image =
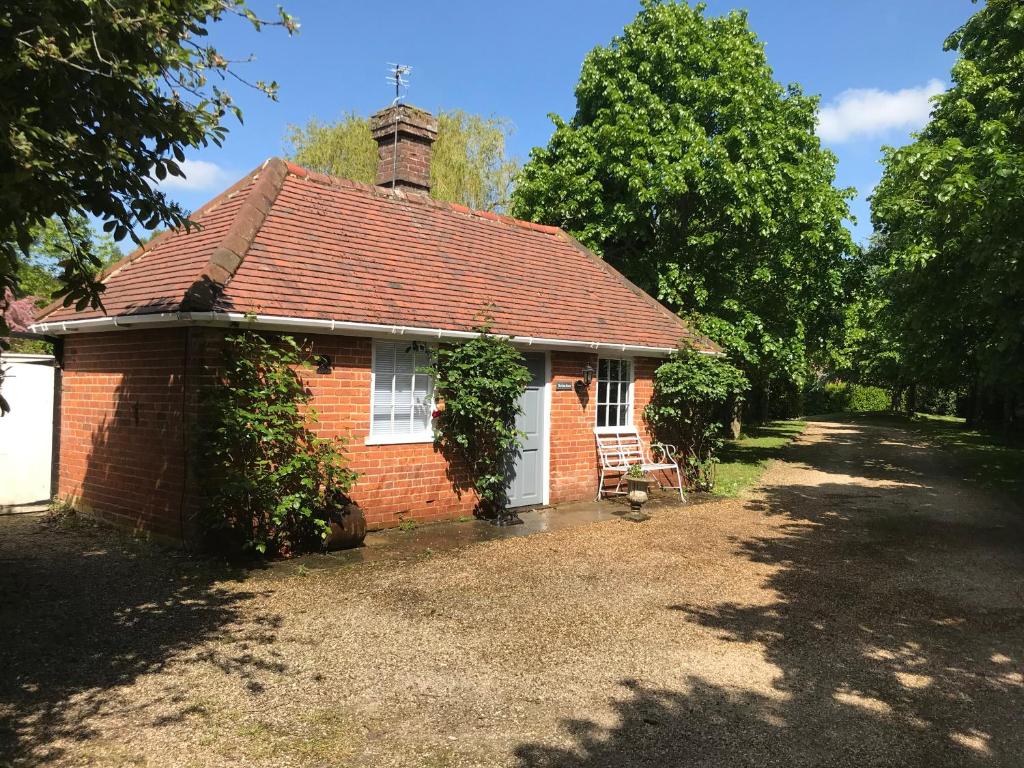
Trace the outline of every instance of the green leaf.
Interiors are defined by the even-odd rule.
[[[53,220],[73,230],[72,220],[87,216],[103,221],[103,231],[123,240],[143,221],[147,227],[175,228],[190,223],[185,211],[149,181],[166,179],[185,158],[183,147],[198,147],[222,140],[226,130],[213,104],[230,96],[205,83],[208,52],[194,47],[194,40],[206,36],[210,25],[222,16],[224,5],[206,0],[184,0],[146,5],[145,12],[124,3],[39,1],[28,4],[5,4],[1,25],[19,45],[6,48],[0,73],[0,89],[4,94],[5,154],[0,173],[0,188],[18,192],[0,196],[0,243],[17,243],[26,258],[40,227]],[[77,306],[99,306],[103,287],[97,281],[93,248],[103,251],[106,242],[69,232],[70,255],[56,276],[58,294]],[[0,283],[15,278],[22,259],[0,259]],[[258,23],[284,28],[290,35],[297,25],[284,13]],[[237,73],[234,66],[212,51],[223,62],[223,73]],[[247,3],[232,1],[231,7],[245,14]]]
[[[435,398],[444,405],[436,424],[436,443],[453,467],[465,467],[477,495],[480,511],[485,515],[495,515],[505,509],[509,465],[506,459],[511,452],[522,447],[522,435],[515,428],[515,421],[520,412],[519,400],[531,378],[523,357],[507,338],[491,334],[489,324],[478,327],[478,337],[438,347],[431,365],[423,370],[434,378]]]

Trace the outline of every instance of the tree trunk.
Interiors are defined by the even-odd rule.
[[[990,421],[989,396],[987,389],[979,384],[978,386],[975,405],[975,416],[973,426],[976,428],[983,428]]]
[[[910,383],[907,389],[906,408],[907,414],[912,416],[915,413],[917,404],[917,383]]]
[[[902,390],[900,386],[896,385],[891,390],[891,395],[890,410],[895,413],[898,413],[900,409]]]
[[[978,406],[979,398],[977,380],[975,375],[971,380],[968,390],[966,402],[966,410],[965,414],[966,424],[969,428],[975,428],[978,424]]]
[[[768,421],[770,397],[768,385],[764,383],[757,393],[757,403],[754,420],[758,423],[764,423]]]
[[[729,419],[726,428],[726,435],[728,439],[736,440],[740,438],[742,425],[742,399],[734,395],[729,400],[727,404]]]
[[[1001,426],[1002,431],[1005,435],[1009,435],[1013,430],[1016,404],[1013,392],[1008,390],[1003,397],[1003,404]]]

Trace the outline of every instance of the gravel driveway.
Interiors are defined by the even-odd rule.
[[[592,768],[598,766],[1024,766],[1024,512],[1011,500],[986,495],[958,479],[953,459],[893,428],[814,422],[748,498],[663,510],[641,526],[617,520],[531,537],[491,542],[402,562],[379,562],[285,578],[273,573],[234,574],[87,527],[56,528],[37,517],[0,517],[0,765],[266,766],[491,766]]]

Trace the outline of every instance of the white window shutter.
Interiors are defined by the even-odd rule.
[[[415,350],[411,342],[377,342],[374,349],[373,364],[373,408],[371,434],[376,436],[409,435],[422,436],[429,433],[432,407],[432,377],[418,370],[429,363],[428,354]]]
[[[417,432],[425,432],[431,429],[432,396],[432,381],[430,376],[418,371],[429,364],[429,355],[421,352],[415,356],[416,372],[414,376],[412,392],[413,402],[413,430]]]
[[[393,395],[395,366],[395,344],[376,344],[373,361],[374,365],[373,417],[372,432],[379,435],[389,435],[394,433],[392,418],[394,399]]]

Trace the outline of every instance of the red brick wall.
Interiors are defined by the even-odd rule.
[[[650,402],[653,392],[654,372],[664,360],[651,358],[634,358],[634,420],[648,448],[651,438],[643,414],[644,409]]]
[[[395,526],[402,517],[429,522],[471,514],[476,500],[471,491],[458,496],[453,489],[447,462],[430,444],[366,445],[370,419],[370,371],[372,347],[371,339],[330,336],[315,337],[315,354],[328,354],[334,366],[330,376],[309,374],[307,383],[314,396],[313,403],[320,416],[322,433],[326,436],[348,436],[351,465],[361,476],[352,494],[366,512],[370,527]],[[557,382],[575,383],[587,361],[596,369],[598,356],[577,353],[551,352],[550,503],[592,499],[596,493],[599,467],[593,430],[596,420],[596,381],[583,399],[574,391],[557,391]],[[651,396],[653,372],[659,361],[645,358],[635,359],[634,418],[646,443],[650,442],[641,415]]]
[[[555,504],[571,500],[593,498],[597,485],[595,437],[593,431],[596,419],[596,381],[582,396],[575,391],[557,391],[557,384],[561,382],[573,385],[581,378],[581,371],[589,363],[596,371],[598,359],[597,355],[557,352],[551,352],[552,391],[550,437],[550,502]]]
[[[183,369],[186,333],[182,328],[154,331],[119,331],[66,338],[62,384],[58,495],[72,499],[77,507],[123,526],[172,538],[181,538],[181,508],[184,472],[183,387]]]
[[[595,437],[597,384],[596,379],[582,397],[575,391],[557,391],[557,382],[574,383],[580,379],[582,370],[588,362],[596,371],[598,364],[598,355],[552,351],[551,456],[550,502],[554,504],[577,500],[595,498],[599,475],[599,464]],[[650,400],[653,386],[653,373],[660,361],[647,358],[635,358],[634,363],[634,421],[645,443],[649,445],[650,440],[643,418],[643,410]]]
[[[314,340],[314,354],[328,354],[333,365],[330,375],[306,374],[306,384],[314,396],[313,404],[320,418],[319,431],[325,436],[347,438],[350,466],[361,475],[351,495],[364,510],[369,526],[375,528],[395,525],[405,518],[426,522],[454,518],[472,513],[476,500],[472,491],[456,494],[448,475],[449,465],[430,442],[398,445],[366,445],[370,424],[371,365],[372,345],[371,339],[336,336],[316,336]]]
[[[219,331],[171,329],[162,331],[125,331],[68,338],[66,343],[62,419],[59,493],[98,515],[129,527],[178,538],[182,531],[182,509],[193,510],[194,496],[183,492],[188,423],[195,417],[195,386],[216,365]],[[452,477],[448,462],[429,444],[369,445],[372,340],[366,338],[313,336],[314,354],[328,354],[332,364],[331,374],[303,373],[319,417],[318,431],[325,436],[346,438],[351,467],[361,475],[351,495],[364,508],[370,528],[393,526],[405,518],[428,522],[471,514],[476,501],[472,490],[456,491],[452,479],[465,488],[465,477]],[[575,383],[586,362],[597,368],[596,355],[551,352],[550,501],[556,503],[594,498],[599,468],[594,437],[596,382],[582,399],[575,391],[557,391],[557,382]],[[635,360],[634,418],[646,438],[641,415],[651,393],[651,376],[657,360]],[[183,377],[186,343],[191,345],[189,375]]]

